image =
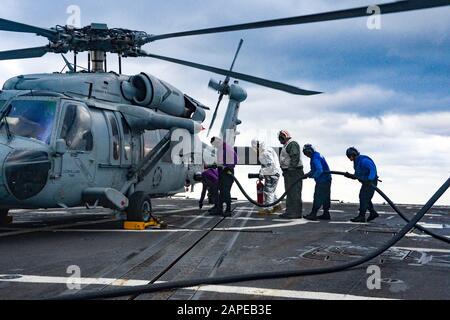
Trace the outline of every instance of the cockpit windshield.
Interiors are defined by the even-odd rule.
[[[0,134],[7,134],[7,127],[9,127],[10,134],[32,139],[38,140],[47,144],[50,144],[51,137],[55,121],[56,109],[57,102],[49,100],[14,100],[6,108],[2,108],[5,113],[4,117],[0,123]]]

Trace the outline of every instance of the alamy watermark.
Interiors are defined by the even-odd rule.
[[[380,266],[372,265],[368,267],[367,272],[369,276],[367,280],[367,288],[370,290],[381,290],[381,285],[382,279],[381,274],[381,270]]]
[[[177,129],[172,132],[171,137],[172,146],[171,151],[171,160],[174,165],[203,165],[208,166],[215,165],[233,164],[235,160],[235,155],[232,150],[231,146],[235,145],[236,134],[234,130],[227,130],[226,134],[224,138],[218,138],[218,142],[213,145],[203,142],[198,135],[193,135],[188,131],[184,129]],[[237,154],[238,164],[255,165],[259,165],[257,151],[249,147],[236,148],[235,146],[234,150]],[[278,130],[259,130],[254,132],[254,136],[264,142],[267,147],[277,147],[274,143],[278,136]],[[222,142],[231,147],[222,149]],[[278,141],[278,147],[281,147]]]
[[[81,8],[77,5],[71,5],[67,7],[66,12],[69,16],[67,19],[66,24],[68,26],[75,28],[81,28]]]
[[[368,18],[367,23],[367,28],[370,30],[381,30],[382,26],[381,12],[381,8],[379,6],[375,5],[373,6],[369,6],[367,10],[367,14],[372,15]]]
[[[72,265],[67,268],[67,269],[66,273],[70,275],[67,279],[66,285],[69,290],[81,290],[81,268],[76,265]]]

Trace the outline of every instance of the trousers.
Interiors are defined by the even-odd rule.
[[[289,215],[302,218],[303,214],[303,207],[302,196],[303,182],[302,180],[298,181],[304,174],[303,166],[292,170],[284,170],[285,187],[288,192],[286,199],[286,214]]]
[[[312,213],[316,215],[322,206],[323,208],[324,213],[329,213],[329,211],[331,207],[331,181],[327,183],[316,183],[314,198]]]

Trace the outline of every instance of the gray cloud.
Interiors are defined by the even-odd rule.
[[[195,37],[157,42],[146,47],[149,51],[226,68],[231,62],[238,40],[243,36],[246,41],[236,67],[240,71],[293,84],[307,89],[324,90],[326,94],[314,97],[297,97],[248,84],[242,83],[249,92],[248,102],[243,103],[241,117],[243,123],[238,144],[245,145],[262,129],[275,131],[284,128],[288,129],[303,143],[312,142],[325,154],[336,169],[352,171],[351,165],[342,154],[348,146],[354,145],[375,158],[385,183],[383,187],[399,202],[424,202],[450,172],[450,142],[449,51],[450,9],[446,8],[384,17],[382,31],[367,31],[365,19]],[[82,23],[87,24],[93,21],[107,23],[111,26],[132,28],[157,34],[161,33],[296,15],[363,5],[367,1],[302,1],[288,0],[277,3],[269,0],[228,1],[226,6],[217,1],[134,1],[128,4],[121,1],[83,1],[78,1],[82,9]],[[125,73],[136,74],[143,71],[151,73],[173,84],[207,105],[214,106],[218,95],[206,87],[210,78],[223,79],[207,73],[149,59],[126,59],[124,66]],[[21,1],[3,0],[1,16],[45,27],[64,23],[67,17],[65,9],[73,1],[27,0]],[[61,58],[55,55],[48,55],[41,59],[0,62],[0,82],[19,74],[60,71],[63,65]],[[2,50],[46,44],[44,40],[34,36],[1,32]],[[357,186],[336,178],[333,198],[357,202]],[[305,198],[312,200],[312,186],[307,183]],[[241,169],[240,178],[245,179],[245,173],[256,168]],[[110,68],[117,69],[116,59],[110,59]],[[276,145],[276,136],[270,131],[271,137],[270,143]],[[440,203],[450,203],[448,194]],[[250,190],[254,188],[253,183],[246,183]],[[226,101],[219,115],[224,113]],[[260,132],[265,137],[268,133]]]

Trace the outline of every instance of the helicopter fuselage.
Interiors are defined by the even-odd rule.
[[[86,205],[98,205],[123,210],[129,205],[128,198],[133,193],[141,191],[153,197],[163,197],[183,192],[187,180],[193,182],[193,175],[203,169],[201,164],[189,165],[173,161],[170,150],[173,146],[169,140],[164,153],[142,174],[138,170],[146,160],[153,161],[152,153],[166,136],[174,129],[183,129],[193,137],[202,129],[201,123],[205,120],[205,107],[168,84],[152,76],[144,74],[133,77],[121,76],[111,73],[95,74],[69,73],[22,76],[11,79],[5,83],[4,90],[0,92],[1,123],[0,134],[0,210],[17,209],[71,207]]]

